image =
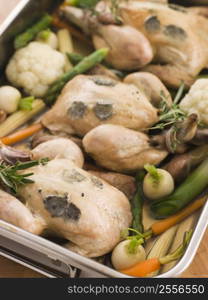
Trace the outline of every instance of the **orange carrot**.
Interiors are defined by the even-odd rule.
[[[17,132],[6,137],[1,138],[0,141],[6,145],[11,145],[21,141],[31,136],[41,130],[43,127],[41,123],[38,123],[31,126],[21,130],[17,131]]]
[[[145,277],[156,271],[160,269],[162,265],[167,264],[173,261],[177,260],[182,257],[190,241],[192,234],[192,230],[190,230],[184,234],[184,238],[181,245],[172,253],[168,254],[165,257],[147,259],[147,260],[140,262],[133,266],[127,269],[123,270],[119,271],[129,276],[138,277]]]
[[[177,224],[196,211],[204,205],[206,201],[208,196],[206,195],[198,199],[186,207],[178,213],[166,219],[156,222],[153,225],[152,223],[151,229],[154,235],[158,235],[162,233],[171,227]]]
[[[150,259],[140,262],[132,267],[124,270],[119,271],[129,276],[140,277],[144,277],[151,273],[160,269],[161,265],[161,264],[158,258],[154,258]]]
[[[178,213],[174,215],[163,220],[159,221],[156,222],[151,225],[150,229],[143,233],[145,239],[146,238],[147,239],[153,237],[151,236],[156,236],[164,232],[173,226],[179,223],[187,217],[202,207],[206,202],[208,198],[208,195],[204,195],[206,196],[201,197],[186,207]]]

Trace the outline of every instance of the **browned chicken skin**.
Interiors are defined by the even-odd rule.
[[[115,56],[115,66],[118,68],[123,67],[118,65],[117,60],[120,56],[120,52],[124,44],[128,44],[133,35],[122,35],[123,29],[127,27],[138,31],[142,36],[140,46],[135,46],[136,51],[140,56],[140,60],[137,56],[136,61],[134,56],[131,51],[128,51],[128,47],[125,48],[125,55],[122,59],[122,64],[127,66],[123,69],[135,70],[135,68],[139,68],[143,65],[147,65],[144,70],[155,74],[170,87],[178,87],[183,80],[189,87],[197,74],[208,65],[208,20],[191,12],[181,7],[172,6],[162,3],[155,3],[151,1],[136,1],[132,0],[126,1],[119,1],[119,15],[122,21],[122,25],[108,24],[104,23],[104,16],[108,15],[108,20],[110,24],[109,11],[110,1],[100,1],[97,8],[101,16],[91,22],[89,13],[86,15],[84,11],[78,13],[78,9],[67,7],[63,9],[65,16],[73,22],[78,14],[81,21],[85,20],[85,29],[88,24],[88,30],[94,36],[95,46],[99,48],[107,45],[111,50],[109,60],[113,65]],[[120,47],[117,39],[118,33],[113,36],[114,27],[117,27],[116,32],[120,31]],[[152,61],[150,53],[152,48],[154,57]],[[109,34],[108,26],[114,26]],[[148,45],[147,40],[151,44],[151,49]],[[134,60],[133,68],[131,59]],[[139,38],[133,42],[138,42]]]

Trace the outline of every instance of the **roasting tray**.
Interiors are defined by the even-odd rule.
[[[128,277],[116,271],[91,259],[86,258],[72,252],[57,244],[46,239],[29,233],[21,229],[0,220],[0,255],[26,266],[40,273],[52,278],[99,277]],[[60,1],[50,0],[22,0],[4,22],[0,27],[0,72],[3,74],[4,67],[13,51],[12,43],[14,36],[25,28],[45,11],[49,11],[54,8],[54,5],[58,5]],[[179,276],[190,264],[195,255],[208,224],[208,202],[202,211],[190,243],[185,254],[175,267],[168,272],[157,276],[162,278]]]

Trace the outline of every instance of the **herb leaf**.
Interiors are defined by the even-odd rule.
[[[6,163],[1,161],[0,164],[0,183],[2,183],[2,184],[10,189],[12,193],[17,194],[18,190],[18,187],[25,184],[30,184],[35,182],[27,177],[29,177],[33,175],[33,173],[24,174],[20,174],[18,171],[27,169],[40,164],[44,165],[48,160],[46,159],[41,159],[43,160],[38,160],[22,163],[23,162],[18,162],[15,164],[11,166],[12,165],[7,165]]]

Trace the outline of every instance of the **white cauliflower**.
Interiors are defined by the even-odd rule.
[[[192,86],[188,93],[181,102],[180,105],[181,109],[190,114],[194,113],[198,115],[200,121],[204,123],[206,125],[208,125],[208,79],[198,79]]]
[[[17,51],[11,59],[6,69],[6,74],[9,81],[15,86],[23,88],[27,94],[32,95],[36,97],[40,97],[44,96],[47,90],[52,83],[56,80],[64,73],[65,61],[65,55],[53,49],[49,46],[43,43],[39,42],[31,42],[30,44],[23,48]]]

